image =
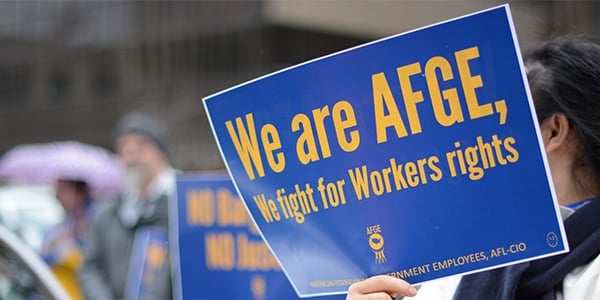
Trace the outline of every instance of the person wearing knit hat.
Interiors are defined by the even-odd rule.
[[[145,137],[156,145],[163,153],[168,160],[170,157],[170,153],[167,145],[168,143],[168,128],[161,120],[150,115],[140,112],[132,112],[121,119],[115,131],[113,140],[116,144],[119,138],[130,133],[137,133]]]
[[[123,117],[117,126],[113,135],[115,151],[123,163],[125,170],[124,190],[118,199],[97,215],[96,219],[92,226],[91,242],[84,256],[84,263],[79,276],[81,287],[87,299],[115,299],[128,298],[127,292],[131,290],[130,282],[137,282],[130,276],[141,270],[135,270],[136,263],[129,261],[135,256],[130,253],[140,245],[134,245],[136,233],[151,230],[158,232],[157,236],[165,236],[168,231],[168,203],[174,192],[175,180],[175,171],[170,163],[167,139],[167,127],[159,120],[147,114],[133,112]],[[153,272],[153,281],[150,285],[146,282],[137,299],[172,299],[169,263],[168,257]],[[168,250],[168,241],[164,240],[164,252]]]

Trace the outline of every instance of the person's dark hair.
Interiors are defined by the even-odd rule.
[[[86,195],[87,196],[89,196],[89,192],[90,193],[88,184],[84,181],[78,180],[72,180],[71,182],[78,191]]]
[[[524,56],[524,63],[526,68],[531,91],[539,123],[554,113],[562,113],[569,119],[570,125],[576,132],[582,148],[583,154],[579,162],[579,166],[589,166],[596,175],[600,179],[600,45],[588,39],[578,36],[563,36],[548,41],[533,49]]]
[[[91,202],[91,195],[90,188],[86,181],[78,179],[70,179],[62,178],[58,180],[71,185],[77,192],[82,194],[83,196],[84,194],[84,202],[87,203]]]

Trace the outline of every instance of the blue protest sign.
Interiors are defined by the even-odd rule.
[[[344,293],[351,283],[376,274],[387,274],[417,283],[455,274],[463,274],[566,252],[568,248],[539,135],[539,130],[522,65],[508,6],[495,8],[377,41],[307,62],[260,78],[205,98],[204,105],[225,163],[237,189],[263,236],[299,295],[306,296]]]
[[[168,255],[168,239],[167,232],[161,228],[149,227],[142,227],[136,231],[133,244],[129,269],[125,286],[125,299],[131,300],[142,299],[145,291],[155,284],[157,279],[159,280],[160,273],[165,267]]]
[[[248,214],[231,181],[226,174],[188,174],[178,176],[176,183],[176,201],[172,203],[172,252],[175,283],[175,294],[177,299],[222,299],[257,300],[298,299],[297,295],[282,271],[279,264],[256,230],[255,225]],[[322,298],[328,300],[343,299],[343,297],[330,296]]]

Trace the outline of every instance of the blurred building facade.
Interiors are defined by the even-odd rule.
[[[18,144],[73,139],[110,148],[112,144],[111,133],[119,118],[134,109],[158,115],[169,124],[174,166],[186,171],[221,169],[223,165],[200,99],[220,90],[285,67],[369,41],[484,9],[496,5],[473,0],[455,1],[393,1],[389,0],[359,1],[283,1],[279,0],[247,1],[58,1],[0,1],[0,153]],[[597,36],[600,27],[595,12],[599,11],[600,3],[588,1],[578,2],[550,1],[511,1],[511,8],[519,41],[523,49],[552,35],[575,32]]]

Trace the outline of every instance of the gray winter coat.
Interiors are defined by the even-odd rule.
[[[86,298],[91,300],[100,299],[122,299],[124,295],[125,285],[127,279],[135,232],[139,229],[148,226],[156,227],[168,232],[168,198],[166,194],[159,197],[156,201],[152,201],[144,205],[142,214],[136,222],[125,222],[119,212],[124,202],[122,197],[98,213],[93,224],[88,248],[84,255],[84,263],[80,271],[79,278],[81,286]],[[156,278],[156,284],[151,285],[144,294],[140,295],[139,299],[158,299],[163,300],[172,298],[169,263],[167,258],[167,263],[165,263]]]

